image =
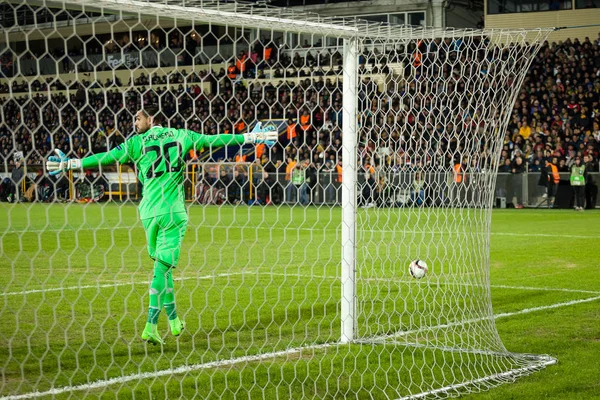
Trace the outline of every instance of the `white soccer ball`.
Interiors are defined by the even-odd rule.
[[[409,266],[409,271],[412,276],[417,279],[420,279],[424,277],[428,271],[428,267],[426,263],[422,260],[414,260]]]

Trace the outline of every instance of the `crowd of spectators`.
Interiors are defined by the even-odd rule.
[[[594,42],[586,37],[583,41],[568,39],[561,43],[545,44],[531,66],[512,114],[505,140],[501,163],[507,158],[513,159],[519,155],[526,159],[530,171],[538,171],[550,157],[558,157],[560,165],[559,170],[567,172],[577,156],[590,155],[594,163],[593,171],[598,172],[598,162],[600,135],[600,35]]]
[[[220,64],[224,62],[224,54],[219,53],[217,49],[224,49],[225,55],[235,48],[240,49],[236,59],[243,61],[244,77],[252,77],[249,72],[266,68],[278,69],[327,66],[341,61],[341,55],[338,49],[323,46],[320,40],[313,45],[320,50],[316,52],[309,52],[302,56],[297,53],[292,57],[289,52],[290,48],[283,40],[282,36],[271,39],[264,37],[251,43],[247,38],[243,37],[235,39],[228,35],[217,38],[211,33],[200,34],[189,27],[182,30],[174,30],[167,34],[162,30],[133,32],[124,34],[118,39],[111,34],[100,34],[96,36],[82,37],[67,48],[60,46],[48,49],[43,41],[22,50],[18,54],[8,49],[0,53],[0,66],[5,77],[41,75],[37,62],[53,63],[57,66],[51,72],[65,73],[119,70],[141,66],[148,68],[199,65],[205,63]],[[135,61],[114,64],[110,57],[122,55],[134,55]],[[297,48],[306,48],[311,47],[306,40],[304,45]],[[144,59],[142,54],[155,56]],[[206,54],[198,49],[207,50]]]
[[[359,86],[359,165],[367,175],[383,170],[392,172],[442,170],[451,172],[456,165],[466,173],[492,169],[498,162],[500,172],[517,174],[525,171],[538,172],[555,158],[559,171],[568,172],[576,157],[586,157],[588,171],[597,172],[600,147],[600,36],[594,40],[586,39],[544,44],[532,63],[513,108],[499,160],[491,158],[494,133],[489,121],[498,117],[497,111],[488,105],[500,100],[505,93],[503,86],[512,84],[511,76],[492,82],[486,78],[487,69],[493,68],[491,57],[508,57],[508,49],[486,52],[478,39],[415,42],[382,54],[376,48],[360,56],[361,80]],[[27,96],[1,99],[3,121],[0,127],[0,147],[7,164],[12,162],[11,154],[15,150],[23,151],[29,164],[40,164],[55,146],[78,157],[112,148],[133,132],[133,115],[144,104],[160,104],[172,127],[193,129],[207,134],[242,132],[258,120],[287,120],[287,129],[280,144],[257,157],[265,172],[285,174],[290,180],[289,163],[319,172],[337,173],[341,163],[342,89],[339,81],[341,56],[336,49],[323,54],[304,51],[285,57],[267,52],[259,40],[248,54],[242,52],[223,69],[187,73],[184,69],[166,76],[143,75],[127,83],[125,92],[120,81],[63,83],[56,79],[20,87],[14,82],[12,92],[34,92]],[[78,90],[68,98],[63,94],[54,95],[47,101],[46,85],[57,90],[67,87]],[[395,84],[386,88],[374,81],[372,73],[394,77]],[[405,64],[404,77],[394,76],[388,65],[391,61]],[[272,78],[287,77],[280,80],[258,81],[268,69]],[[305,79],[287,80],[290,68],[292,75]],[[0,91],[8,91],[7,85],[0,85]],[[219,161],[236,161],[231,157]],[[462,70],[454,68],[458,61]]]

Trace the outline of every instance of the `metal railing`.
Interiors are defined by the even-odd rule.
[[[492,178],[489,173],[482,172],[464,175],[463,180],[457,184],[452,173],[447,171],[419,172],[419,182],[414,182],[417,175],[412,171],[375,173],[372,180],[367,180],[365,174],[358,174],[358,204],[385,207],[421,206],[426,207],[456,206],[465,207],[487,207],[490,203],[495,207],[511,207],[522,204],[527,207],[549,207],[547,190],[540,172],[528,172],[520,174],[497,173],[493,193],[485,190]],[[184,183],[187,202],[204,204],[285,204],[340,205],[342,180],[337,171],[305,171],[300,180],[294,182],[283,166],[277,171],[266,171],[257,163],[188,163],[185,173]],[[67,181],[53,180],[53,195],[64,200],[76,200],[76,184],[87,179],[92,183],[104,182],[106,200],[111,201],[138,201],[141,197],[141,187],[134,169],[129,166],[104,167],[101,174],[95,173],[92,178],[86,178],[82,175],[70,173],[64,176]],[[560,208],[571,208],[573,203],[573,192],[569,179],[570,173],[560,173],[554,204]],[[31,185],[40,180],[38,173],[42,166],[32,165],[24,167],[26,179],[18,182],[21,197]],[[591,181],[586,187],[587,202],[594,201],[594,207],[600,207],[597,196],[600,173],[590,173]],[[1,180],[10,179],[10,173],[1,173]]]

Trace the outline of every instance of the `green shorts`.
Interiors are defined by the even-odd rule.
[[[146,233],[148,249],[149,254],[152,259],[161,262],[164,266],[175,268],[179,260],[180,254],[180,250],[186,231],[188,218],[186,213],[176,213],[172,214],[167,214],[151,218],[143,219],[142,222]]]

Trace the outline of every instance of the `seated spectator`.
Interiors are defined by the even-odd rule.
[[[524,139],[528,139],[530,136],[532,132],[532,130],[530,126],[528,124],[527,120],[522,121],[522,125],[519,130],[519,135]]]
[[[227,200],[228,201],[229,201],[230,195],[229,196],[230,184],[231,180],[227,172],[224,168],[220,168],[219,177],[215,182],[214,186],[217,190],[222,192]]]
[[[248,181],[248,177],[244,170],[242,173],[236,168],[233,173],[233,178],[229,186],[228,197],[228,201],[232,204],[238,204],[245,203],[248,197],[248,192],[249,188]]]
[[[568,165],[567,164],[566,159],[562,158],[560,158],[558,165],[558,171],[561,172],[570,172],[570,169]]]
[[[376,183],[371,173],[365,171],[364,176],[364,181],[360,187],[360,195],[358,205],[360,207],[370,208],[375,206],[375,195]]]
[[[269,172],[264,172],[255,179],[256,193],[256,199],[258,204],[265,205],[272,203],[273,204],[280,204],[282,200],[282,192],[281,188],[277,183],[273,176]]]
[[[511,171],[512,175],[511,180],[511,186],[512,190],[509,194],[509,200],[512,200],[513,193],[516,198],[516,204],[513,204],[515,208],[519,209],[523,208],[523,175],[526,171],[525,165],[522,157],[518,154],[513,162]]]
[[[420,206],[424,204],[425,200],[425,187],[424,189],[425,184],[422,172],[416,172],[414,176],[412,184],[411,197],[411,203],[414,205]]]
[[[8,202],[17,202],[25,200],[24,194],[22,188],[23,180],[26,179],[23,167],[23,162],[22,153],[16,152],[14,157],[15,163],[13,169],[11,173],[10,192],[8,196]]]

